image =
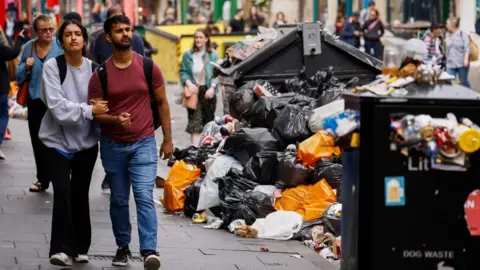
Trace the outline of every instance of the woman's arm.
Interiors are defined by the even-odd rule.
[[[13,48],[8,47],[4,45],[0,45],[0,58],[2,62],[10,61],[15,59],[20,54],[22,45],[24,44],[24,38],[20,36],[18,36],[18,37]]]
[[[55,59],[50,59],[44,66],[42,78],[43,80],[41,97],[44,102],[45,103],[55,119],[60,125],[69,126],[81,125],[92,119],[93,121],[93,115],[92,106],[85,103],[77,103],[66,99],[64,92],[61,87],[59,72]]]
[[[470,46],[470,38],[468,34],[463,32],[462,33],[462,38],[464,45],[464,65],[466,68],[469,64]]]
[[[15,69],[17,84],[20,85],[24,83],[31,71],[26,69],[26,59],[30,57],[30,53],[31,47],[34,43],[30,41],[25,46],[23,50],[23,51],[19,65]]]
[[[181,64],[180,69],[180,77],[182,86],[186,86],[188,81],[189,82],[192,83],[192,79],[191,75],[192,71],[192,67],[187,64],[188,60],[188,52],[185,52],[183,55]]]

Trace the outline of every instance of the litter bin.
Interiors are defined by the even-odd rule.
[[[409,151],[408,157],[391,148],[391,115],[399,113],[406,113],[414,115],[426,114],[436,118],[445,118],[448,113],[453,113],[457,118],[466,117],[476,123],[480,123],[480,95],[470,89],[456,85],[421,86],[414,84],[406,88],[410,93],[403,97],[381,97],[368,93],[360,95],[349,93],[344,95],[346,108],[359,110],[361,119],[360,138],[360,149],[343,153],[344,171],[343,190],[345,199],[343,203],[342,222],[342,237],[341,270],[402,270],[406,269],[431,270],[468,270],[479,269],[478,256],[480,252],[480,207],[474,203],[480,203],[480,156],[477,151],[469,156],[470,167],[465,171],[448,171],[433,169],[427,156],[419,151]],[[397,194],[400,199],[392,205],[389,190],[391,179],[395,180]]]
[[[359,77],[361,83],[367,83],[371,81],[381,72],[382,62],[375,58],[345,43],[323,30],[321,24],[315,23],[304,23],[302,24],[284,25],[276,29],[277,37],[269,43],[243,61],[228,68],[217,68],[223,76],[229,76],[234,80],[237,87],[250,80],[262,80],[267,81],[274,86],[281,86],[288,79],[302,75],[310,77],[319,71],[327,71],[330,66],[334,68],[335,76],[343,81],[347,81],[354,77]]]

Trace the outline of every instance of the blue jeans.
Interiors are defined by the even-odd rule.
[[[371,55],[377,58],[377,59],[381,59],[382,55],[382,51],[383,49],[382,45],[380,41],[376,42],[373,42],[365,40],[365,45],[364,43],[366,53]],[[373,49],[373,53],[372,51]]]
[[[131,240],[131,226],[129,212],[129,208],[130,186],[132,185],[137,211],[138,230],[140,242],[140,251],[156,250],[157,240],[158,223],[155,206],[153,198],[153,191],[155,180],[157,173],[157,162],[158,158],[157,154],[155,137],[146,137],[134,143],[122,143],[114,142],[104,137],[101,138],[100,143],[101,160],[109,180],[111,193],[110,200],[110,215],[112,223],[113,232],[118,246],[125,246],[130,244]]]
[[[447,66],[446,70],[448,74],[455,76],[459,75],[458,76],[462,84],[463,85],[470,88],[471,87],[469,82],[468,79],[469,67],[453,68],[448,68]]]
[[[7,125],[9,120],[8,105],[8,93],[0,93],[0,145],[2,144],[5,132],[6,132]]]

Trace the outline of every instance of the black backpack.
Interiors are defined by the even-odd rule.
[[[156,101],[153,87],[152,82],[153,64],[153,60],[147,57],[143,57],[143,68],[146,81],[149,89],[150,97],[150,106],[152,111],[154,130],[158,129],[161,125],[159,117],[158,109]],[[97,71],[98,77],[100,81],[102,87],[104,100],[108,100],[108,91],[107,93],[108,85],[107,86],[108,78],[108,73],[106,68],[106,64],[105,62],[98,66]]]
[[[60,80],[61,85],[62,85],[66,77],[67,71],[67,65],[66,60],[64,54],[60,55],[55,58],[56,60],[57,66],[59,70]],[[98,66],[98,64],[92,61],[92,66],[91,64],[92,72],[96,71],[95,70]]]

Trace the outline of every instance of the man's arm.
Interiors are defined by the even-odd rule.
[[[88,97],[90,105],[95,102],[104,100],[103,97],[103,92],[100,81],[98,77],[97,71],[95,71],[90,79],[88,88],[89,90]],[[118,124],[119,122],[119,118],[118,116],[114,116],[107,114],[104,114],[100,115],[95,115],[94,118],[95,121],[102,125],[107,125]]]

